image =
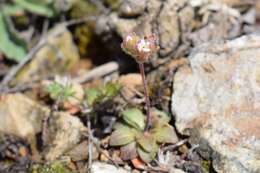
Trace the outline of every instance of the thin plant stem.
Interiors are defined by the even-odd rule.
[[[89,111],[88,108],[88,104],[87,106],[84,102],[83,105],[84,110],[83,108],[84,111],[83,111],[86,115],[87,119],[87,123],[88,137],[88,163],[85,168],[86,171],[87,169],[87,172],[91,172],[92,162],[92,160],[93,156],[92,158],[93,152],[92,153],[93,149],[93,136],[91,126],[91,121],[90,116],[91,116]]]
[[[87,115],[88,119],[87,120],[87,126],[89,134],[88,137],[88,172],[92,171],[91,170],[92,164],[92,147],[93,149],[92,143],[92,139],[93,135],[92,137],[91,124],[90,118],[89,116],[91,115]]]
[[[148,130],[150,126],[151,121],[150,108],[150,102],[148,94],[148,90],[145,74],[144,69],[144,65],[143,63],[139,63],[139,68],[142,78],[144,90],[145,100],[147,112],[147,118],[145,127],[144,131],[148,131]]]

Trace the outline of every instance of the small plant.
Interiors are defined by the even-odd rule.
[[[121,84],[109,82],[103,86],[96,87],[94,88],[90,88],[86,90],[85,91],[85,95],[86,99],[85,100],[87,104],[89,107],[93,107],[94,104],[104,102],[112,98],[118,94],[121,88]]]
[[[126,35],[127,36],[123,39],[123,43],[121,45],[122,48],[125,52],[133,57],[139,65],[139,69],[141,74],[143,83],[144,91],[147,113],[147,118],[146,125],[144,131],[148,130],[151,124],[150,111],[150,102],[148,94],[147,84],[145,76],[144,67],[144,63],[148,61],[152,54],[156,53],[157,52],[159,48],[156,43],[156,36],[154,35],[142,38],[138,36],[133,32]]]
[[[151,161],[155,158],[157,152],[160,144],[165,143],[173,143],[177,142],[177,137],[172,126],[169,125],[170,117],[163,112],[156,110],[153,111],[151,117],[151,128],[147,131],[144,132],[145,126],[145,122],[146,118],[144,114],[140,110],[136,108],[131,108],[122,112],[122,116],[123,122],[117,122],[114,127],[115,130],[113,132],[110,139],[110,146],[120,146],[121,154],[122,159],[126,160],[130,160],[135,158],[138,156],[145,162],[147,163]]]
[[[56,102],[57,106],[62,102],[67,101],[69,98],[74,97],[74,93],[75,93],[73,89],[72,90],[72,85],[70,81],[71,80],[66,77],[63,77],[63,78],[56,76],[54,81],[47,84],[46,88],[45,88],[47,93],[49,93],[50,97]]]
[[[139,156],[143,161],[147,163],[151,161],[155,158],[157,152],[160,144],[165,143],[173,143],[177,142],[177,137],[174,130],[172,126],[168,125],[170,120],[169,116],[162,112],[157,110],[151,112],[150,107],[150,102],[147,89],[147,83],[145,77],[144,67],[144,63],[148,61],[152,54],[156,53],[158,51],[158,47],[156,43],[156,38],[154,34],[148,37],[141,38],[134,33],[130,33],[125,37],[121,46],[124,51],[135,59],[139,65],[140,72],[142,77],[146,106],[146,118],[140,109],[134,108],[128,109],[122,112],[122,117],[123,121],[120,123],[116,123],[114,130],[111,136],[110,141],[110,146],[120,146],[121,154],[122,159],[127,160],[131,160]]]

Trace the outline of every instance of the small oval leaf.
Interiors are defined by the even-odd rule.
[[[145,117],[141,111],[139,109],[135,108],[133,108],[125,110],[122,114],[123,114],[123,118],[125,122],[129,124],[131,126],[137,129],[143,130],[145,126]]]
[[[155,137],[157,142],[162,143],[176,143],[178,140],[178,138],[173,128],[173,127],[168,124],[165,125],[161,127],[154,128],[152,132],[154,137]]]
[[[147,152],[140,147],[138,147],[137,150],[139,156],[144,162],[148,163],[152,161],[152,159],[153,161],[156,155],[156,152]]]
[[[133,132],[130,128],[124,127],[126,128],[121,128],[114,131],[111,135],[109,144],[112,146],[120,146],[125,145],[133,141],[134,141],[135,137],[135,135],[134,130]]]
[[[137,157],[136,142],[132,142],[126,145],[121,147],[120,150],[121,152],[120,157],[124,160],[129,160],[133,159]]]
[[[154,152],[152,151],[156,149],[156,144],[157,146],[155,138],[150,134],[146,133],[147,134],[140,135],[137,140],[138,143],[145,151],[150,152]]]
[[[14,39],[11,39],[11,35],[9,32],[8,30],[8,26],[5,21],[4,15],[0,10],[0,53],[2,53],[6,55],[6,57],[17,62],[21,61],[25,56],[26,54],[25,48],[23,47],[21,43]],[[15,35],[13,34],[12,34],[13,37]]]

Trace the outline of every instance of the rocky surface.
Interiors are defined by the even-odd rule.
[[[174,77],[174,92],[172,98],[172,110],[175,115],[177,129],[180,133],[190,135],[192,143],[199,144],[198,150],[203,157],[213,160],[213,165],[216,171],[222,173],[255,173],[260,172],[260,74],[260,35],[253,35],[245,36],[229,41],[216,43],[206,43],[194,49],[188,58],[190,65],[182,68],[178,71]]]
[[[46,127],[47,133],[45,156],[48,160],[53,160],[57,158],[65,152],[69,150],[75,146],[79,141],[80,143],[81,138],[86,131],[85,127],[78,117],[73,116],[66,112],[55,112],[51,113],[50,109],[47,107],[39,104],[33,100],[22,94],[8,94],[0,97],[0,133],[7,134],[11,134],[18,137],[25,139],[31,146],[34,153],[37,141],[36,136],[42,131],[43,127],[43,122],[46,117],[49,117],[49,122]]]
[[[130,1],[126,0],[121,2],[119,7],[108,14],[98,17],[96,28],[96,33],[109,43],[107,47],[111,46],[111,49],[115,50],[117,45],[119,51],[119,42],[114,44],[115,40],[115,34],[122,38],[128,32],[133,31],[142,35],[154,33],[158,36],[160,49],[157,55],[154,56],[152,62],[155,65],[165,62],[168,58],[179,57],[185,55],[189,51],[191,46],[203,43],[212,40],[219,40],[235,38],[245,32],[250,31],[250,26],[255,23],[255,10],[252,6],[252,3],[238,0],[230,1],[224,0],[220,1],[214,0],[165,0],[167,1],[156,0]],[[250,21],[247,21],[248,17],[245,17],[249,11],[254,11],[250,13]],[[244,8],[238,8],[238,6],[242,7]]]
[[[30,62],[23,67],[18,73],[16,77],[16,82],[29,82],[36,81],[40,79],[45,79],[50,76],[56,74],[63,74],[70,69],[77,63],[79,59],[79,55],[71,34],[63,24],[62,24],[55,27],[46,34],[46,36],[43,36],[45,40],[40,49],[34,52],[35,54]]]
[[[55,160],[65,152],[76,146],[77,143],[80,142],[81,137],[83,137],[84,131],[86,134],[86,128],[83,124],[79,119],[78,117],[73,116],[66,112],[55,112],[50,119],[49,129],[49,134],[48,145],[45,156],[47,160]]]
[[[0,98],[0,132],[8,134],[10,134],[23,138],[28,139],[32,139],[35,135],[41,131],[41,125],[42,121],[45,117],[49,115],[50,111],[47,107],[44,107],[22,94],[9,94],[7,95],[2,95]]]

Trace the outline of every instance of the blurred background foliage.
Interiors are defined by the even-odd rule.
[[[5,57],[5,58],[15,62],[20,62],[25,56],[29,49],[33,46],[35,42],[40,36],[42,30],[44,30],[44,21],[48,21],[48,25],[52,25],[63,22],[84,17],[97,15],[99,12],[95,4],[87,0],[5,0],[0,2],[0,51]],[[74,38],[77,42],[80,55],[85,56],[87,53],[87,48],[93,38],[93,34],[92,30],[93,26],[93,22],[88,22],[78,26],[73,29]]]

